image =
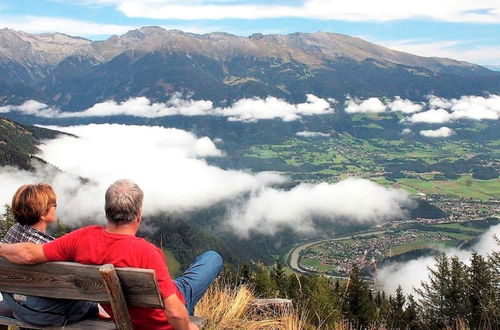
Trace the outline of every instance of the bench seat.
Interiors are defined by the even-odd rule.
[[[96,265],[86,265],[70,262],[50,262],[34,265],[19,265],[11,263],[5,259],[0,257],[0,292],[4,292],[45,297],[92,301],[100,303],[110,304],[115,318],[115,322],[96,318],[78,322],[61,327],[38,327],[7,317],[0,317],[0,324],[35,329],[108,329],[129,330],[133,329],[127,306],[132,306],[146,308],[164,308],[154,270],[134,268],[116,268],[110,264],[100,266]],[[201,329],[207,322],[205,318],[191,317],[192,322],[196,323]]]

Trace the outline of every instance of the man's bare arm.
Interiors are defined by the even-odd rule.
[[[165,298],[164,299],[165,310],[169,324],[177,330],[198,330],[197,326],[189,321],[189,316],[185,306],[179,298],[174,294],[173,294]]]
[[[20,243],[10,244],[0,243],[0,256],[5,258],[11,262],[18,264],[34,264],[41,263],[47,261],[43,252],[43,244],[25,243]]]

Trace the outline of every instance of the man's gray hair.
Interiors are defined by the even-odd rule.
[[[106,218],[111,222],[118,225],[129,223],[136,218],[142,206],[143,200],[143,192],[137,184],[129,180],[119,180],[110,185],[105,194],[105,208]]]

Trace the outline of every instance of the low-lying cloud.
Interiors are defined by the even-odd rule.
[[[255,98],[239,100],[230,107],[216,110],[217,115],[224,116],[228,116],[230,121],[253,121],[261,119],[273,119],[277,118],[286,121],[293,121],[299,119],[303,116],[318,115],[333,113],[333,109],[328,101],[308,93],[306,102],[294,105],[280,99],[273,97],[268,97],[265,99]]]
[[[387,107],[379,98],[373,97],[366,100],[352,99],[348,99],[346,102],[346,106],[345,111],[349,113],[378,113],[387,111]]]
[[[74,223],[96,216],[102,217],[104,191],[110,183],[121,178],[129,178],[138,183],[145,191],[145,215],[161,212],[181,212],[209,206],[221,201],[286,180],[280,175],[267,172],[251,174],[240,171],[222,169],[208,164],[204,157],[221,157],[222,153],[207,136],[200,138],[186,131],[170,128],[103,124],[68,127],[58,127],[59,130],[74,134],[79,137],[63,136],[43,143],[39,148],[43,151],[38,155],[64,172],[59,172],[52,168],[40,165],[33,174],[8,168],[1,168],[0,173],[3,195],[1,204],[9,203],[17,187],[28,182],[47,181],[53,183],[59,196],[59,215],[65,222]],[[78,177],[90,179],[90,183],[82,184]]]
[[[453,122],[462,119],[466,119],[479,121],[484,120],[498,120],[500,117],[500,95],[490,95],[489,97],[473,96],[463,96],[458,99],[445,99],[433,96],[429,97],[429,106],[431,109],[427,111],[415,114],[408,118],[408,121],[415,123],[440,123]]]
[[[83,221],[104,222],[103,208],[104,192],[113,181],[122,178],[128,178],[138,183],[145,192],[144,215],[160,213],[180,213],[212,206],[223,201],[230,205],[227,217],[227,226],[242,237],[253,231],[271,235],[285,227],[291,228],[299,232],[309,232],[314,230],[313,218],[319,217],[333,221],[350,221],[368,223],[375,223],[404,215],[404,208],[412,203],[407,193],[401,190],[390,189],[364,179],[350,179],[337,183],[302,184],[290,190],[280,190],[274,186],[285,182],[286,178],[277,173],[263,172],[253,174],[242,171],[219,168],[208,163],[205,157],[225,157],[209,137],[198,137],[186,131],[171,128],[109,124],[91,125],[54,128],[76,136],[63,135],[40,145],[41,152],[39,156],[51,164],[36,164],[34,173],[8,167],[0,168],[0,180],[2,187],[0,194],[0,205],[9,203],[16,189],[23,184],[44,181],[54,185],[58,198],[58,216],[66,223],[77,225]]]
[[[443,109],[432,109],[427,111],[419,113],[414,114],[406,120],[412,123],[429,123],[433,124],[440,123],[446,123],[452,121],[452,115],[447,111]]]
[[[413,132],[412,130],[408,128],[404,128],[401,132],[401,134],[406,135],[413,133]]]
[[[424,106],[422,103],[415,103],[407,99],[402,99],[402,98],[398,96],[397,95],[393,101],[388,103],[388,108],[392,111],[398,111],[404,113],[413,113],[418,112],[422,110]]]
[[[386,99],[382,100],[376,97],[372,97],[365,100],[357,98],[348,98],[345,103],[345,111],[348,113],[380,113],[388,111],[400,112],[408,114],[421,111],[425,105],[421,103],[415,103],[407,99],[403,99],[399,96],[395,96],[393,100]]]
[[[365,100],[359,99],[347,99],[346,104],[345,111],[349,113],[378,113],[390,111],[403,113],[404,115],[408,115],[403,121],[414,123],[426,123],[433,124],[453,122],[462,119],[474,120],[478,121],[485,120],[498,120],[500,117],[500,95],[489,95],[488,97],[476,96],[463,96],[457,99],[447,99],[438,97],[430,94],[427,102],[416,103],[398,96],[395,96],[393,100],[381,99],[374,97]]]
[[[8,105],[0,107],[0,113],[17,112],[24,114],[38,116],[36,117],[50,118],[54,118],[60,116],[59,110],[54,109],[43,103],[33,100],[29,100],[18,106],[12,105]]]
[[[241,99],[227,107],[215,107],[211,101],[186,99],[177,93],[172,96],[167,102],[152,103],[147,97],[138,97],[129,99],[123,102],[109,101],[99,103],[85,110],[77,112],[64,112],[33,100],[28,101],[18,106],[5,106],[0,108],[0,112],[10,112],[14,111],[46,118],[71,118],[117,116],[130,116],[146,118],[154,118],[178,115],[187,116],[215,116],[226,117],[231,121],[253,122],[266,119],[280,119],[284,121],[295,121],[305,116],[329,114],[335,112],[330,103],[335,103],[333,99],[326,100],[308,93],[306,103],[292,104],[282,99],[270,96],[263,99],[258,97]]]
[[[420,131],[420,135],[427,137],[433,138],[448,137],[454,134],[454,131],[451,129],[447,127],[440,127],[439,129],[433,130],[422,130]]]
[[[376,281],[387,293],[394,294],[399,284],[405,294],[411,294],[415,295],[414,288],[420,288],[422,281],[428,281],[429,272],[428,267],[434,267],[434,257],[424,257],[402,263],[393,263],[378,270],[376,277]],[[498,251],[500,248],[494,238],[495,236],[500,237],[500,225],[495,225],[480,237],[479,242],[471,249],[476,251],[481,255],[486,256],[494,251]],[[457,256],[463,262],[468,263],[472,251],[466,250],[451,249],[443,251],[449,256]]]
[[[454,99],[450,108],[453,112],[453,118],[458,119],[465,118],[463,119],[482,120],[498,120],[500,116],[500,95],[492,95],[487,98],[476,96],[462,96],[459,100]]]
[[[287,226],[299,233],[312,233],[315,229],[313,218],[319,218],[334,221],[348,221],[374,224],[405,216],[405,209],[413,206],[413,201],[405,191],[385,187],[368,180],[356,178],[351,178],[334,184],[325,183],[315,184],[301,184],[288,191],[267,187],[255,192],[243,206],[233,208],[227,221],[228,226],[242,237],[247,237],[252,232],[272,234]]]
[[[153,102],[145,97],[132,98],[122,102],[110,101],[99,103],[85,110],[76,112],[67,112],[33,100],[27,101],[19,106],[7,105],[0,108],[0,113],[15,112],[47,118],[75,118],[88,117],[131,116],[145,118],[154,118],[178,115],[183,116],[214,116],[225,117],[230,121],[254,122],[260,120],[278,119],[284,121],[296,121],[308,116],[331,114],[336,110],[332,106],[338,102],[331,98],[325,99],[308,93],[305,103],[292,104],[282,99],[270,96],[263,98],[243,98],[226,107],[215,107],[212,101],[183,98],[181,94],[176,93],[166,102]],[[344,110],[348,113],[369,113],[400,112],[404,115],[402,122],[438,124],[448,123],[463,119],[480,121],[485,120],[498,120],[500,116],[500,95],[478,96],[463,96],[457,99],[447,99],[429,95],[426,102],[416,102],[396,96],[392,99],[372,97],[365,100],[349,97],[346,101]]]
[[[66,112],[59,115],[62,117],[92,117],[115,116],[125,115],[130,116],[148,118],[153,118],[177,115],[192,116],[196,116],[210,114],[213,110],[213,102],[204,100],[189,100],[183,99],[178,95],[174,95],[171,99],[164,103],[152,103],[147,97],[142,97],[132,98],[120,103],[113,101],[108,101],[96,104],[89,109],[79,112],[70,113]]]
[[[296,135],[302,137],[306,137],[306,138],[310,137],[314,138],[315,137],[328,137],[331,135],[328,133],[319,132],[311,131],[299,131],[301,132],[297,132]]]
[[[23,184],[42,182],[49,182],[53,186],[57,196],[58,204],[57,215],[64,223],[73,225],[85,221],[100,223],[104,223],[104,194],[107,184],[112,183],[107,181],[101,182],[84,182],[76,175],[68,173],[62,172],[56,168],[40,163],[34,163],[35,170],[31,172],[11,167],[0,167],[0,180],[2,183],[2,188],[0,191],[0,209],[6,204],[10,204],[15,191]]]

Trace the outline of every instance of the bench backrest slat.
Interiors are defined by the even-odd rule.
[[[93,301],[105,303],[109,303],[109,298],[102,281],[98,266],[67,262],[49,262],[36,265],[19,265],[13,264],[0,257],[0,291],[28,295]],[[127,268],[116,268],[117,273],[128,305],[137,307],[152,308],[163,308],[163,302],[160,295],[154,271],[149,269]]]

